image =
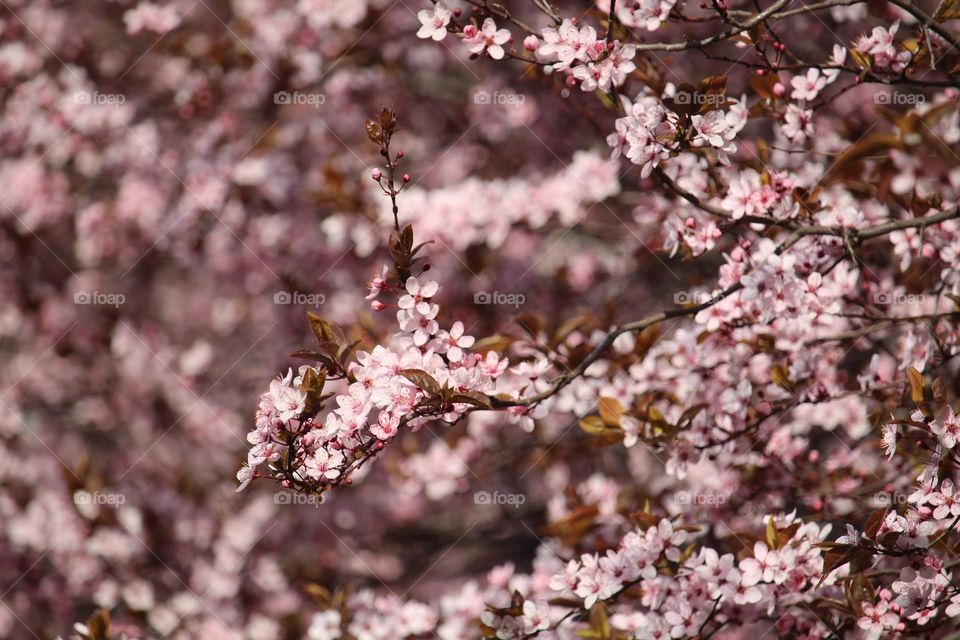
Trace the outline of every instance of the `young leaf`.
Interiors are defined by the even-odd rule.
[[[86,626],[88,630],[88,636],[89,640],[109,640],[110,630],[110,616],[108,611],[104,609],[98,609],[86,620]]]
[[[411,382],[417,387],[430,395],[436,395],[440,390],[440,385],[430,374],[422,370],[416,369],[407,369],[400,371],[400,374]]]
[[[622,435],[622,431],[618,428],[609,425],[599,416],[588,416],[579,421],[579,425],[584,432],[591,435],[597,436],[618,435]]]
[[[906,371],[908,381],[911,391],[911,399],[915,404],[919,405],[924,402],[924,377],[918,370],[913,367],[909,367]]]
[[[492,409],[492,406],[488,397],[480,392],[467,391],[469,392],[457,393],[450,398],[450,402],[468,404],[485,409]]]
[[[618,400],[608,397],[601,397],[598,401],[598,406],[600,417],[606,425],[613,427],[619,427],[620,423],[620,418],[624,411],[623,407]]]

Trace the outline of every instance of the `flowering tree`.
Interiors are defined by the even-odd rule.
[[[949,638],[960,626],[960,418],[957,414],[960,295],[960,51],[954,2],[739,2],[484,0],[265,0],[75,3],[11,0],[0,4],[2,252],[0,475],[0,637],[369,640],[506,638]]]

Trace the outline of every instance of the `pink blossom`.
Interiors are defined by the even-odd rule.
[[[440,41],[446,37],[447,33],[447,26],[450,22],[452,15],[451,11],[446,7],[442,0],[438,0],[433,6],[433,10],[422,10],[417,13],[421,26],[417,33],[418,38]]]
[[[794,87],[791,95],[792,100],[807,101],[811,101],[815,99],[819,93],[827,85],[827,77],[821,76],[819,68],[810,68],[805,74],[794,76],[791,80],[791,85]]]
[[[495,21],[491,18],[486,18],[479,30],[471,24],[464,28],[464,41],[470,52],[476,54],[486,51],[491,58],[498,60],[504,58],[505,52],[502,46],[510,40],[511,35],[508,29],[497,29]]]

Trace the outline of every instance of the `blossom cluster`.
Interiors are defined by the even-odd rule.
[[[960,459],[957,455],[960,358],[960,101],[955,6],[832,0],[814,3],[645,0],[545,1],[238,0],[231,2],[5,0],[1,20],[0,296],[0,636],[88,640],[389,640],[492,638],[948,638],[960,618]],[[312,331],[314,345],[288,356]]]
[[[728,110],[714,109],[692,115],[685,120],[656,97],[647,95],[638,95],[634,101],[623,100],[624,117],[617,119],[614,132],[608,136],[608,143],[613,149],[614,157],[624,156],[633,163],[640,166],[640,176],[646,177],[668,159],[677,154],[684,148],[708,148],[716,150],[721,161],[726,158],[726,153],[737,151],[733,140],[747,123],[745,101],[734,102]]]
[[[425,415],[417,410],[442,387],[456,394],[437,406],[432,414],[453,423],[477,401],[468,395],[492,393],[507,363],[492,351],[484,355],[469,352],[475,338],[464,334],[463,322],[455,322],[449,330],[440,330],[437,318],[440,306],[432,301],[439,290],[439,284],[410,275],[405,281],[404,290],[395,303],[399,332],[390,346],[377,345],[370,351],[359,351],[344,372],[348,388],[333,397],[337,407],[328,412],[307,411],[307,391],[320,392],[310,387],[322,370],[303,365],[295,378],[291,369],[285,377],[275,380],[260,399],[254,429],[247,436],[252,445],[247,464],[238,474],[242,490],[256,476],[258,466],[267,463],[272,469],[267,475],[281,479],[285,485],[299,487],[301,482],[318,488],[350,480],[362,463],[396,436],[401,426],[416,428]],[[376,310],[389,306],[378,298],[388,286],[383,274],[371,280],[369,299]]]

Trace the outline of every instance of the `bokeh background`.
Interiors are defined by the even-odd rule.
[[[429,593],[432,576],[485,570],[506,556],[527,557],[538,540],[523,527],[472,530],[436,567],[430,566],[463,532],[455,514],[430,513],[421,489],[438,477],[374,482],[323,504],[278,504],[270,485],[234,493],[257,397],[274,375],[298,364],[287,355],[308,342],[307,309],[341,322],[379,326],[363,297],[367,281],[384,259],[383,197],[368,175],[378,156],[363,134],[363,119],[393,103],[402,122],[397,142],[413,180],[401,200],[402,217],[446,232],[430,250],[435,271],[445,275],[445,305],[460,305],[476,336],[518,311],[516,307],[473,306],[475,292],[499,290],[558,305],[556,294],[586,289],[601,261],[623,269],[620,258],[579,250],[584,244],[600,248],[611,219],[596,226],[597,234],[507,233],[524,216],[579,218],[589,205],[619,190],[599,133],[566,128],[579,106],[540,108],[539,96],[554,93],[551,84],[523,78],[523,70],[472,62],[461,46],[418,41],[415,0],[189,0],[160,3],[5,0],[0,5],[0,355],[0,638],[54,638],[101,607],[113,612],[114,631],[149,637],[263,639],[302,636],[310,611],[307,583],[374,585]],[[425,456],[443,441],[427,434],[409,441],[407,454]],[[470,542],[500,535],[502,545],[477,557]],[[463,485],[465,469],[457,468],[438,497]],[[598,147],[598,152],[574,158],[575,149]],[[512,96],[509,105],[492,97],[499,90]]]
[[[400,198],[401,221],[414,223],[419,238],[435,240],[428,250],[447,318],[462,320],[475,337],[502,331],[529,307],[551,318],[574,317],[580,307],[635,315],[716,271],[717,257],[694,269],[657,252],[663,242],[661,203],[627,167],[610,161],[605,139],[615,117],[592,96],[520,66],[473,59],[454,37],[439,43],[419,40],[416,0],[174,0],[170,2],[0,0],[0,583],[0,638],[55,638],[100,607],[112,611],[115,632],[137,637],[267,640],[303,637],[319,586],[359,585],[427,599],[443,592],[446,576],[481,575],[501,561],[531,562],[544,505],[537,497],[562,489],[568,479],[532,474],[545,449],[500,417],[476,417],[453,433],[425,431],[405,437],[364,484],[333,496],[322,505],[284,502],[268,482],[235,493],[257,398],[273,376],[299,364],[287,355],[310,341],[307,309],[373,337],[389,330],[364,299],[367,281],[387,259],[384,244],[393,221],[369,172],[379,158],[363,132],[364,119],[392,104],[403,128],[394,141],[412,181]],[[453,503],[455,493],[521,487],[528,498],[513,518],[486,521],[470,501]],[[722,61],[650,55],[650,70],[675,82],[698,79]],[[855,132],[861,107],[853,91],[834,106]],[[569,458],[576,469],[580,446],[575,433],[550,455]],[[642,477],[646,453],[638,449],[612,466],[629,464]],[[529,3],[517,14],[541,28],[549,23]],[[508,304],[484,304],[483,293],[513,296]],[[571,11],[601,13],[589,2],[568,2]],[[478,440],[497,455],[474,456]],[[598,481],[598,500],[612,489]],[[809,24],[811,44],[821,27]]]

